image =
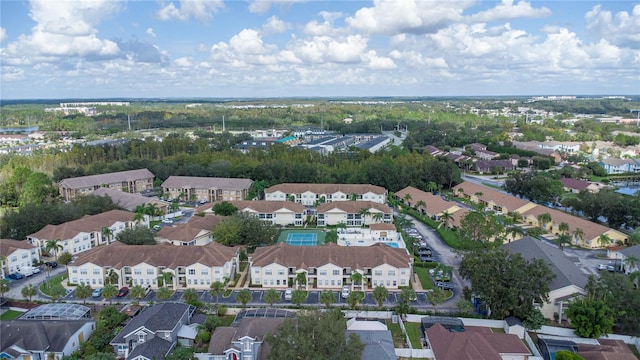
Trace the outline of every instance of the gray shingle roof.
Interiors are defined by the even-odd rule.
[[[549,264],[551,269],[555,276],[550,285],[550,290],[556,290],[567,286],[574,285],[584,289],[588,279],[586,275],[565,255],[563,251],[552,245],[540,240],[528,236],[518,240],[504,245],[504,248],[511,253],[519,253],[525,260],[539,259],[543,259]]]
[[[636,245],[624,249],[619,252],[623,254],[627,257],[634,256],[638,258],[640,258],[640,245]]]
[[[364,345],[364,349],[362,354],[361,359],[374,360],[384,360],[397,359],[391,333],[389,330],[378,330],[374,331],[356,330],[346,330],[347,339],[351,334],[355,334],[359,336],[360,340]]]
[[[53,320],[49,321],[29,320],[18,320],[1,321],[0,326],[0,352],[3,352],[14,344],[18,344],[22,348],[33,351],[43,351],[62,352],[70,337],[78,331],[83,326],[93,320]]]
[[[154,178],[154,174],[145,168],[146,169],[141,169],[118,172],[95,175],[64,179],[60,181],[60,186],[74,189],[97,186],[104,184],[109,184],[113,183],[131,181]]]
[[[196,310],[193,306],[184,303],[170,302],[163,302],[147,308],[134,317],[110,343],[124,343],[127,335],[139,328],[143,327],[153,332],[165,330],[171,331],[180,319],[186,312]]]
[[[165,357],[174,346],[172,342],[164,340],[158,337],[155,337],[141,344],[138,344],[131,352],[127,358],[129,359],[133,359],[139,356],[143,357],[150,360],[157,359],[164,359]]]
[[[171,176],[161,184],[162,188],[184,188],[207,189],[243,190],[249,188],[253,182],[253,180],[241,178],[229,178],[207,177],[172,176]]]

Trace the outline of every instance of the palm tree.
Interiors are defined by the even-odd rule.
[[[252,297],[251,291],[247,289],[243,289],[236,294],[235,300],[241,303],[243,308],[251,301]]]
[[[10,289],[10,281],[7,279],[3,278],[1,279],[0,280],[0,297],[4,297],[4,294],[8,292]]]
[[[366,217],[371,215],[371,214],[370,210],[366,208],[363,208],[359,210],[358,215],[361,215],[362,225],[364,225],[366,224]]]
[[[264,293],[264,297],[265,301],[270,305],[268,306],[273,306],[274,302],[275,302],[280,299],[280,294],[274,289],[269,289]]]
[[[576,228],[573,233],[573,237],[575,240],[577,245],[581,244],[584,240],[585,233],[584,232],[581,228]]]
[[[523,218],[522,214],[521,214],[517,211],[511,211],[507,214],[513,224],[515,224],[521,222],[522,222]]]
[[[296,282],[299,289],[303,287],[303,286],[306,287],[307,281],[307,279],[306,272],[302,271],[302,272],[297,273],[296,278]]]
[[[374,289],[372,294],[374,299],[377,301],[379,309],[380,308],[382,308],[383,303],[385,299],[389,296],[389,293],[387,289],[383,286],[376,286]]]
[[[130,297],[137,300],[139,303],[139,300],[143,299],[146,295],[145,289],[140,285],[134,285],[130,290]]]
[[[60,239],[54,239],[50,240],[47,240],[45,244],[45,251],[49,253],[53,252],[55,255],[56,262],[58,259],[58,255],[59,251],[63,250],[63,247]]]
[[[55,285],[49,290],[49,294],[54,302],[55,302],[61,298],[67,293],[62,285]]]
[[[160,301],[164,301],[170,298],[173,293],[173,291],[166,287],[162,287],[158,289],[156,293],[156,298]]]
[[[327,308],[330,308],[331,306],[335,301],[335,296],[332,291],[326,290],[320,294],[320,302],[324,304]]]
[[[384,214],[381,212],[374,212],[371,217],[374,222],[378,223],[382,221],[384,217]]]
[[[565,233],[561,233],[561,234],[557,236],[556,241],[560,250],[563,250],[564,244],[569,244],[571,240],[570,236]]]
[[[434,308],[434,312],[437,312],[437,307],[438,305],[443,303],[447,298],[447,293],[443,290],[437,287],[436,288],[432,290],[427,292],[427,300],[432,304]]]
[[[422,200],[420,200],[416,202],[415,207],[420,210],[422,214],[426,213],[426,209],[427,203]]]
[[[357,309],[358,305],[361,304],[364,299],[365,295],[365,293],[361,291],[354,291],[349,294],[349,295],[347,299],[347,302],[350,308],[354,310]]]
[[[519,226],[511,226],[508,230],[508,232],[514,240],[523,236],[525,233],[524,229],[523,229]]]
[[[638,265],[640,264],[640,260],[637,256],[633,255],[630,255],[625,258],[624,263],[629,273],[638,270]]]
[[[219,281],[214,281],[210,286],[210,293],[211,295],[216,297],[216,304],[220,303],[219,302],[219,297],[220,293],[224,290],[224,285],[223,283]]]
[[[403,201],[404,203],[410,206],[410,200],[412,200],[412,197],[410,193],[406,193],[403,199]]]
[[[117,272],[112,269],[111,268],[107,276],[106,282],[109,284],[118,284],[119,276]]]
[[[362,284],[363,276],[360,272],[356,271],[354,271],[351,275],[351,279],[355,289],[355,285],[361,284],[360,285],[362,290],[364,288],[364,284]]]
[[[356,193],[352,193],[350,197],[350,200],[353,201],[357,201],[358,199],[358,194]]]
[[[159,283],[162,282],[164,288],[165,287],[173,287],[173,274],[170,272],[161,272],[161,273],[158,277],[158,281]]]
[[[178,202],[174,200],[169,204],[168,208],[171,213],[177,212],[179,209],[180,208]]]
[[[438,186],[435,182],[431,181],[427,183],[426,187],[427,191],[432,192],[434,195],[437,190],[438,190]]]
[[[552,221],[551,215],[549,213],[545,212],[546,213],[539,214],[537,218],[541,228],[546,229],[546,225]]]
[[[302,290],[294,290],[292,294],[292,303],[299,307],[300,307],[302,303],[306,300],[307,296],[307,292]]]
[[[464,192],[465,192],[463,188],[459,188],[457,189],[458,197],[462,197],[464,196]]]
[[[37,295],[38,291],[37,287],[36,286],[32,284],[28,284],[28,285],[22,288],[21,291],[22,295],[30,302],[33,296]]]
[[[395,308],[396,313],[398,313],[402,319],[406,319],[406,316],[410,310],[410,307],[407,301],[402,301],[398,303],[398,304]]]
[[[440,222],[441,223],[437,226],[439,227],[442,225],[444,225],[446,229],[449,229],[450,227],[450,223],[453,219],[453,217],[446,209],[445,211],[441,213],[439,218]]]
[[[115,286],[111,284],[107,284],[103,287],[102,291],[102,295],[104,299],[109,299],[111,305],[111,301],[114,296],[118,293],[118,288]]]
[[[182,296],[182,300],[186,303],[192,305],[196,305],[197,307],[198,299],[198,295],[197,291],[193,288],[189,288],[184,291],[184,292]]]
[[[148,203],[145,208],[146,214],[152,217],[155,217],[160,215],[161,211],[157,206],[155,203]]]
[[[401,301],[401,302],[405,302],[408,303],[413,300],[416,299],[416,293],[414,289],[410,288],[403,288],[399,296]]]
[[[606,245],[608,245],[614,241],[606,234],[601,234],[598,238],[599,242],[602,247],[606,247]]]
[[[103,227],[101,232],[102,232],[103,239],[106,239],[107,243],[107,244],[111,243],[111,239],[113,234],[113,232],[109,227],[105,226],[106,227]]]
[[[92,290],[90,285],[85,283],[81,283],[76,287],[75,292],[75,297],[79,299],[83,299],[83,303],[86,303],[86,299],[91,295]]]
[[[561,222],[558,226],[558,230],[563,234],[568,234],[569,230],[569,226],[568,223],[564,222]]]

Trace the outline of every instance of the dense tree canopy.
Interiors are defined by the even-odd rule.
[[[473,292],[483,300],[491,310],[492,317],[501,319],[511,315],[524,319],[529,315],[534,303],[543,303],[548,299],[549,286],[554,276],[548,264],[542,260],[538,259],[527,261],[520,254],[509,253],[500,247],[492,249],[474,250],[465,254],[460,267],[460,274],[471,281]]]
[[[235,245],[244,245],[254,247],[273,244],[277,238],[278,230],[276,226],[261,220],[254,215],[241,212],[230,216],[221,223],[216,226],[213,230],[213,236],[215,241],[224,245],[232,246]]]
[[[275,334],[266,335],[266,341],[272,347],[267,359],[299,359],[318,360],[331,359],[360,360],[364,346],[357,335],[353,334],[347,339],[345,331],[346,325],[346,320],[340,310],[334,309],[323,312],[316,310],[299,314],[295,324],[292,319],[287,319]]]
[[[546,173],[534,172],[521,173],[515,172],[509,175],[508,179],[505,180],[504,187],[507,192],[522,198],[526,198],[533,202],[540,203],[556,202],[564,192],[562,183],[552,178]]]
[[[145,226],[139,225],[132,228],[128,228],[122,231],[117,235],[116,240],[128,245],[152,245],[156,244],[155,235],[153,231],[149,228]]]

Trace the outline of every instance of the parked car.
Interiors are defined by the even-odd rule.
[[[92,297],[96,298],[101,297],[102,293],[102,288],[96,288],[98,289],[94,289],[92,293]]]
[[[285,291],[284,295],[284,299],[287,300],[292,300],[292,295],[293,289],[291,288],[287,288]]]
[[[120,288],[117,294],[117,297],[123,297],[127,295],[129,291],[129,288],[127,287],[123,287],[121,288]]]
[[[162,226],[161,226],[158,224],[157,224],[153,226],[153,228],[156,232],[157,231],[161,230]]]
[[[432,262],[434,261],[432,257],[427,255],[419,255],[418,259],[422,262]]]
[[[58,265],[59,264],[55,261],[47,261],[49,262],[45,262],[44,265],[52,268],[56,268]]]
[[[19,280],[23,278],[25,276],[19,273],[13,273],[8,275],[9,278],[15,280]]]
[[[453,284],[452,284],[448,282],[437,282],[436,285],[439,288],[445,290],[453,290],[454,287]]]
[[[607,270],[607,269],[609,265],[605,264],[600,264],[597,266],[597,270]]]
[[[171,219],[164,219],[163,218],[162,223],[167,224],[173,224],[173,220]]]
[[[341,292],[341,296],[343,299],[347,299],[349,297],[350,293],[350,289],[348,285],[344,285]]]

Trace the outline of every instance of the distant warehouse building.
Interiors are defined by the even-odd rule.
[[[367,141],[362,142],[356,145],[355,145],[358,149],[367,150],[372,153],[374,153],[382,149],[388,145],[391,141],[389,137],[385,136],[380,136]]]

